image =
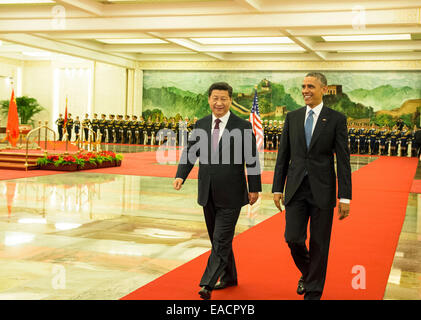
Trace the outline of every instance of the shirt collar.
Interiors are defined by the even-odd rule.
[[[307,116],[310,110],[314,110],[313,111],[317,117],[318,117],[321,111],[323,106],[323,102],[320,103],[320,104],[313,108],[310,108],[308,105],[307,107],[306,114]]]
[[[226,123],[227,123],[230,116],[230,111],[229,111],[222,117],[218,119],[220,119],[222,123],[226,125]],[[214,124],[216,119],[217,119],[213,113],[212,114],[212,128]]]

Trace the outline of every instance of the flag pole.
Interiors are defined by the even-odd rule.
[[[65,142],[66,140],[65,147],[65,155],[68,155],[68,140],[67,123],[67,112],[68,98],[66,94],[66,100],[65,113],[65,117],[63,129],[65,130]]]

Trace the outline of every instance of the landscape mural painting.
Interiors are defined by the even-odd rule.
[[[286,113],[304,105],[301,90],[301,84],[306,72],[260,71],[144,71],[143,92],[143,118],[172,117],[178,119],[187,117],[191,119],[195,117],[200,118],[210,113],[207,95],[207,89],[213,82],[224,81],[229,83],[233,88],[233,103],[230,109],[242,118],[248,118],[253,101],[254,93],[257,88],[260,113],[262,120],[284,120]],[[349,122],[393,126],[400,117],[410,127],[420,124],[421,94],[421,72],[379,71],[364,72],[352,71],[325,71],[329,86],[328,93],[324,97],[324,103],[328,106],[345,114]]]

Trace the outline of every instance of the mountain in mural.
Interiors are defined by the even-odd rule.
[[[147,110],[160,109],[165,117],[175,117],[178,113],[183,117],[193,118],[195,116],[199,118],[209,114],[209,108],[206,94],[197,94],[174,87],[163,87],[161,88],[150,88],[148,89],[144,88],[143,97],[143,110]]]
[[[409,99],[417,99],[421,98],[421,91],[418,89],[414,89],[408,86],[400,87],[394,87],[390,85],[382,85],[371,90],[363,89],[358,89],[350,91],[348,94],[351,100],[355,102],[364,104],[372,106],[375,111],[382,110],[390,110],[395,109],[400,107],[403,102]]]
[[[335,95],[324,95],[323,100],[324,104],[331,108],[344,114],[349,118],[356,119],[371,118],[374,114],[373,107],[368,107],[360,103],[355,103],[349,98],[347,94],[343,93],[339,93]]]

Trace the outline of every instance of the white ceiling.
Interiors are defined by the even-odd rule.
[[[169,0],[139,0],[135,1],[115,0],[38,0],[45,3],[27,4],[36,1],[24,0],[19,4],[4,4],[8,0],[0,0],[0,38],[3,42],[0,48],[0,56],[17,59],[46,59],[52,57],[22,55],[35,48],[57,54],[65,54],[76,57],[110,63],[131,68],[139,61],[316,61],[421,60],[421,0],[343,0],[339,1],[325,0],[187,0],[183,1]],[[325,40],[327,36],[388,35],[406,35],[404,40],[365,40],[347,41],[343,39]],[[129,39],[152,39],[160,43],[115,43]],[[252,44],[256,37],[269,43]],[[275,43],[280,37],[285,43]],[[225,38],[221,45],[217,38]]]

